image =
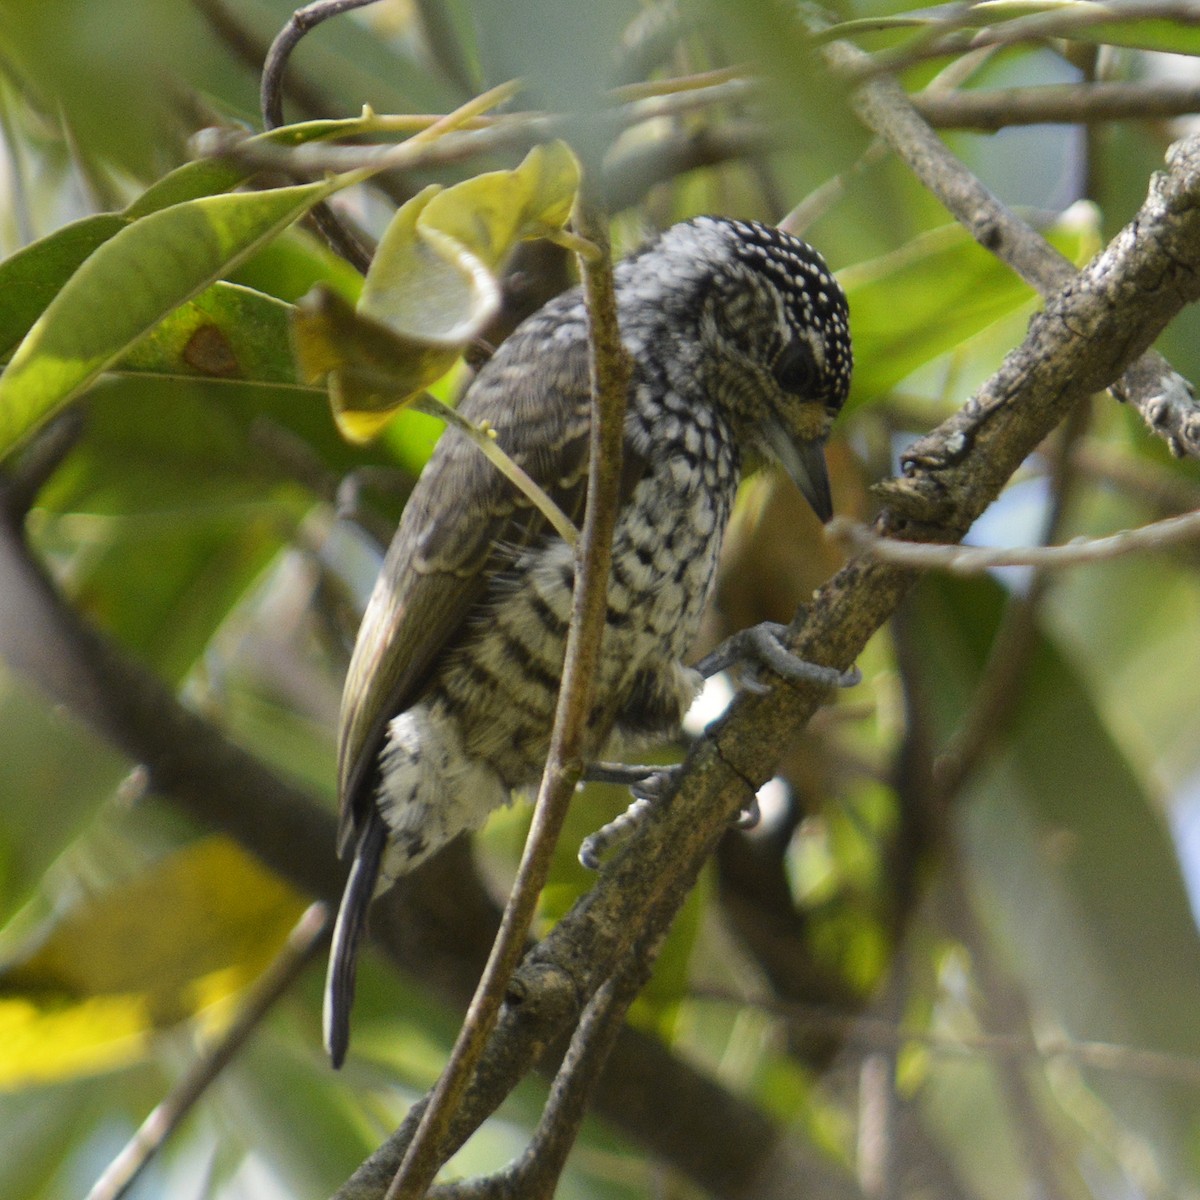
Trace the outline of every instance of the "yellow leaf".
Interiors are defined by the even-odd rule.
[[[142,1056],[150,1034],[236,995],[273,960],[304,908],[305,900],[225,838],[212,836],[172,854],[136,878],[89,899],[68,913],[29,957],[0,975],[0,1087],[13,1088],[42,1080],[112,1068]]]
[[[404,403],[422,392],[428,380],[436,379],[448,371],[460,354],[460,346],[406,338],[368,318],[358,315],[340,296],[320,286],[299,301],[291,319],[295,353],[302,375],[310,382],[327,379],[334,417],[344,437],[359,444],[374,437]]]
[[[518,241],[553,235],[568,222],[580,180],[580,167],[566,142],[557,141],[533,148],[516,169],[483,174],[442,191],[428,202],[418,221],[419,230],[425,237],[436,231],[495,271]]]
[[[377,432],[389,415],[441,376],[496,312],[501,298],[497,271],[518,241],[561,234],[569,218],[580,181],[579,162],[564,141],[534,148],[515,169],[484,174],[447,188],[432,184],[401,207],[385,232],[365,281],[355,320],[321,293],[304,303],[295,319],[295,341],[302,370],[309,379],[328,377],[335,416],[345,436],[361,441]]]
[[[495,311],[499,301],[499,286],[487,266],[465,245],[460,245],[435,227],[422,225],[421,218],[434,199],[445,194],[439,185],[431,185],[407,202],[394,216],[381,240],[363,286],[358,312],[400,334],[439,345],[462,346]]]

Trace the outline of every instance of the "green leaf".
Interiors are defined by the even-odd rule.
[[[0,377],[0,456],[4,455],[115,362],[166,315],[205,288],[339,186],[335,181],[266,191],[208,196],[159,210],[131,224],[103,243],[81,266],[37,320]]]
[[[300,227],[295,226],[263,245],[226,277],[230,282],[239,283],[292,304],[319,284],[330,287],[350,303],[357,303],[363,284],[362,274],[327,247],[324,242]]]
[[[3,732],[3,752],[0,756],[0,794],[5,798],[0,813],[0,927],[31,899],[46,870],[94,819],[97,809],[109,799],[129,769],[127,760],[59,706],[50,706],[35,684],[0,667],[0,728]],[[54,820],[46,820],[47,796],[53,796]]]
[[[117,364],[118,370],[174,376],[192,376],[270,384],[299,386],[289,342],[289,320],[291,306],[252,289],[219,281],[166,317]]]
[[[0,358],[7,357],[26,335],[37,319],[79,267],[96,249],[127,226],[128,221],[118,214],[99,214],[70,224],[20,250],[0,264]]]
[[[292,331],[300,377],[308,381],[326,380],[333,412],[343,434],[353,442],[364,443],[385,426],[400,407],[417,396],[423,387],[449,370],[458,357],[461,348],[404,337],[376,321],[357,313],[344,299],[327,287],[319,286],[295,306]]]
[[[849,267],[838,273],[849,300],[856,361],[851,406],[856,406],[890,390],[920,367],[957,346],[1034,298],[1034,292],[1006,265],[975,242],[959,225],[946,225],[919,235],[901,248],[878,259]],[[1073,261],[1081,261],[1095,250],[1094,214],[1083,224],[1063,224],[1047,232],[1048,239]]]
[[[247,175],[246,169],[227,160],[212,158],[205,158],[183,164],[155,182],[124,210],[124,216],[132,220],[139,219],[166,208],[191,200],[226,192],[243,181]]]
[[[122,212],[92,215],[63,227],[15,253],[0,265],[0,358],[7,357],[78,268],[98,248],[137,219],[178,203],[227,190],[245,178],[245,171],[223,161],[210,159],[185,164],[158,181]]]
[[[7,1049],[0,1066],[0,1086],[11,1087],[109,1069],[141,1057],[150,1033],[192,1016],[233,995],[259,975],[277,953],[303,910],[305,901],[226,838],[212,836],[170,855],[136,878],[84,901],[68,913],[30,956],[4,973],[0,1015],[0,1039]]]

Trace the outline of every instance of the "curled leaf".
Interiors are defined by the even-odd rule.
[[[562,234],[570,215],[581,177],[578,161],[564,141],[534,148],[515,169],[484,174],[445,189],[432,184],[398,210],[379,245],[355,315],[321,291],[301,304],[294,327],[297,354],[303,374],[310,379],[328,377],[334,414],[344,435],[358,441],[375,434],[390,414],[444,374],[495,313],[501,300],[497,270],[519,241]]]

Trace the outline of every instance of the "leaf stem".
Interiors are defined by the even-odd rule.
[[[572,522],[543,488],[499,445],[491,428],[479,425],[464,418],[453,408],[428,393],[423,393],[413,402],[412,407],[442,421],[463,433],[497,469],[519,489],[547,519],[559,535],[574,549],[579,544],[579,532]]]

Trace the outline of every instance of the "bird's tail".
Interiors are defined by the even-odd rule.
[[[350,1014],[354,996],[358,947],[365,928],[368,911],[374,896],[387,834],[385,823],[373,805],[356,844],[353,862],[333,932],[324,999],[323,1024],[325,1046],[335,1069],[341,1066],[348,1048],[350,1027]]]

